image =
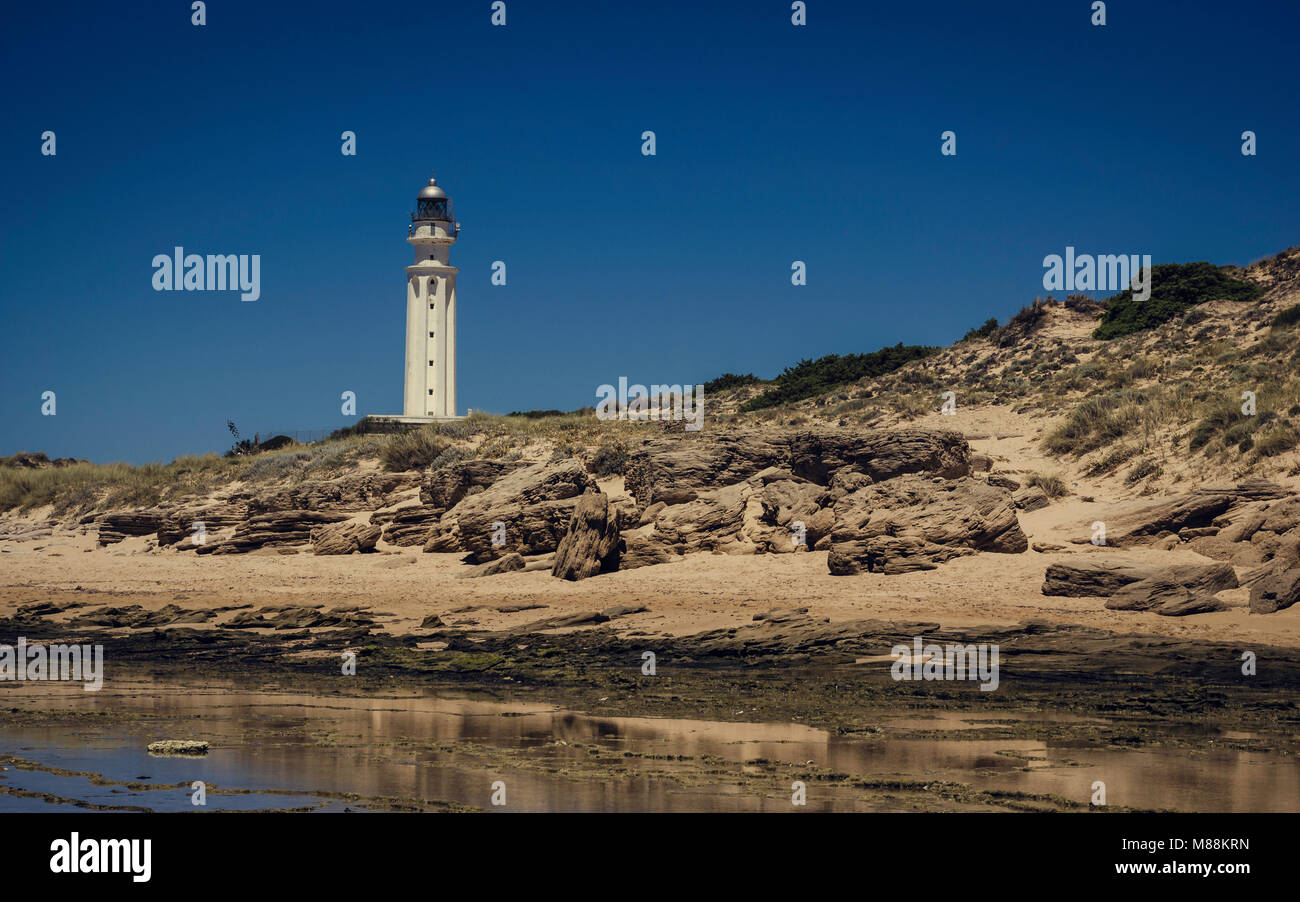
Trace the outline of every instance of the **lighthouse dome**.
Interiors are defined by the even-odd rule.
[[[417,209],[412,218],[416,221],[433,221],[450,222],[454,221],[454,210],[451,199],[447,195],[437,184],[435,179],[431,177],[427,186],[421,189],[417,196]]]
[[[420,191],[418,195],[419,199],[430,198],[445,198],[447,195],[441,188],[437,186],[435,178],[430,178],[427,186]]]

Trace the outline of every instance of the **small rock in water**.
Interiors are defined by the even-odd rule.
[[[205,741],[191,740],[165,740],[149,743],[148,748],[149,753],[160,755],[205,755],[209,748],[209,743]]]

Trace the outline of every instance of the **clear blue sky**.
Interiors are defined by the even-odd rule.
[[[355,390],[360,414],[401,412],[408,212],[431,170],[454,199],[464,230],[451,258],[459,268],[459,405],[492,411],[591,405],[601,382],[701,382],[730,370],[770,377],[802,357],[869,351],[896,342],[946,344],[992,315],[1004,319],[1042,292],[1042,258],[1072,245],[1086,253],[1150,253],[1154,260],[1245,264],[1300,242],[1300,118],[1296,112],[1300,5],[1290,0],[1113,0],[1105,27],[1090,26],[1089,0],[810,2],[807,27],[792,27],[789,2],[508,2],[508,25],[492,27],[488,1],[287,4],[212,0],[206,27],[192,27],[188,2],[7,6],[0,46],[6,86],[0,145],[4,204],[0,261],[0,450],[140,462],[229,447],[228,418],[243,430],[344,426],[339,394]],[[179,244],[191,252],[261,254],[262,299],[243,304],[235,293],[154,292],[151,259]],[[957,132],[957,157],[940,156],[940,132]],[[508,286],[490,285],[492,260],[507,262]],[[1258,156],[1240,154],[1242,130],[1258,133]],[[790,285],[794,259],[808,263],[808,285]],[[40,416],[43,391],[57,391],[57,416]],[[40,155],[42,131],[57,133],[57,157]],[[641,156],[641,132],[657,132],[657,156]],[[357,156],[340,154],[342,131],[357,133]]]

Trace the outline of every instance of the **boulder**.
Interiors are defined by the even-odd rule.
[[[422,504],[411,504],[383,514],[375,513],[370,519],[373,525],[383,524],[383,539],[390,544],[400,546],[408,546],[426,543],[438,526],[445,512],[443,508]]]
[[[651,531],[639,530],[635,532],[624,532],[622,537],[625,549],[620,554],[619,570],[624,571],[669,562],[682,554],[684,550],[679,546],[670,546]]]
[[[499,558],[473,568],[461,578],[475,578],[491,576],[504,573],[524,570],[527,565],[523,556],[517,553],[509,553]]]
[[[680,547],[682,554],[701,550],[739,552],[756,550],[743,536],[745,507],[752,489],[743,483],[718,489],[700,492],[693,502],[665,507],[653,523],[653,532],[660,545]]]
[[[761,510],[756,522],[746,528],[745,535],[759,550],[776,553],[813,549],[831,534],[836,518],[829,508],[834,496],[824,487],[796,477],[790,471],[773,468],[750,478],[759,485],[750,498]]]
[[[1252,613],[1268,614],[1288,608],[1300,601],[1300,569],[1293,568],[1268,574],[1254,583],[1251,588],[1249,607]]]
[[[683,492],[708,489],[739,482],[769,467],[784,465],[788,460],[788,448],[778,440],[747,431],[713,436],[696,435],[678,439],[656,438],[630,454],[625,475],[625,488],[644,507],[662,501],[667,504],[682,503]]]
[[[420,500],[425,506],[447,510],[454,506],[469,494],[474,494],[487,488],[503,475],[524,466],[523,462],[497,459],[480,458],[458,461],[428,472],[421,481]]]
[[[1237,520],[1219,531],[1217,537],[1227,542],[1235,543],[1240,542],[1248,542],[1260,529],[1264,525],[1266,518],[1263,511],[1257,509],[1248,511]]]
[[[1107,544],[1118,547],[1126,545],[1149,544],[1184,529],[1211,526],[1214,520],[1229,509],[1234,500],[1232,495],[1209,493],[1193,493],[1173,496],[1120,516],[1107,523]],[[1073,540],[1079,543],[1090,542],[1090,538]]]
[[[932,543],[918,536],[879,535],[868,539],[833,543],[828,558],[829,572],[834,575],[853,575],[864,571],[891,575],[920,570],[936,569],[938,564],[955,557],[974,553],[968,548]]]
[[[1237,582],[1234,569],[1226,563],[1186,564],[1163,566],[1110,557],[1099,557],[1064,563],[1051,564],[1047,569],[1045,581],[1041,589],[1042,595],[1074,597],[1111,597],[1128,585],[1149,580],[1162,579],[1168,582],[1213,593],[1223,589],[1236,587]],[[1154,583],[1144,587],[1154,590]]]
[[[925,568],[925,562],[936,564],[972,551],[1019,553],[1028,550],[1028,540],[1020,528],[1010,492],[970,477],[947,480],[910,475],[875,484],[834,502],[835,524],[831,535],[829,564],[832,574],[843,575],[861,572],[899,572]]]
[[[1260,526],[1262,530],[1278,534],[1283,534],[1300,527],[1300,498],[1293,497],[1271,504],[1264,513],[1264,519]]]
[[[1013,500],[1016,507],[1021,510],[1028,512],[1045,508],[1050,505],[1050,498],[1044,490],[1037,486],[1029,486],[1013,492]]]
[[[1152,610],[1170,603],[1187,604],[1204,596],[1212,596],[1219,591],[1238,587],[1238,582],[1233,567],[1225,562],[1207,565],[1175,565],[1146,578],[1121,587],[1110,596],[1104,607],[1114,610]]]
[[[1240,541],[1234,542],[1224,538],[1221,533],[1214,536],[1202,536],[1191,539],[1187,544],[1190,549],[1205,557],[1239,566],[1257,566],[1265,561],[1265,556],[1262,551],[1249,542]]]
[[[595,482],[579,461],[568,459],[553,463],[534,464],[517,469],[500,477],[480,493],[469,494],[443,515],[437,531],[429,539],[455,531],[459,534],[459,545],[478,561],[486,561],[514,552],[529,556],[556,551],[561,538],[566,534],[577,499],[587,491],[596,489]],[[504,525],[504,544],[498,544],[502,531],[496,524]]]
[[[311,536],[315,555],[337,555],[373,552],[381,535],[381,530],[378,526],[362,523],[342,523],[323,526],[312,531]]]
[[[1212,595],[1188,592],[1186,598],[1180,599],[1169,599],[1154,609],[1157,614],[1164,616],[1185,616],[1195,614],[1225,611],[1229,609],[1229,605]]]
[[[559,543],[551,570],[553,576],[575,581],[618,569],[621,544],[617,511],[611,509],[608,497],[603,491],[584,493],[575,506],[567,532]]]

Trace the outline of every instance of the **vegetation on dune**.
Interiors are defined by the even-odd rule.
[[[773,388],[745,402],[740,409],[744,411],[751,411],[799,401],[826,393],[840,386],[866,378],[874,378],[890,373],[911,362],[938,353],[939,348],[927,346],[904,346],[901,342],[895,346],[864,354],[842,355],[831,354],[815,360],[804,359],[792,367],[787,367],[773,382]]]
[[[1296,305],[1285,309],[1278,313],[1271,322],[1272,329],[1277,330],[1283,330],[1300,323],[1300,305]]]
[[[1038,487],[1050,498],[1064,497],[1070,493],[1064,479],[1057,474],[1031,473],[1025,480],[1024,484],[1029,487]]]
[[[151,463],[138,467],[123,463],[97,464],[82,462],[63,467],[34,469],[9,467],[0,468],[0,510],[27,510],[45,505],[54,505],[57,512],[66,512],[97,508],[151,506],[169,495],[201,491],[233,477],[239,466],[226,458],[211,454],[199,457],[189,456],[178,458],[170,464]]]
[[[1229,268],[1216,266],[1205,261],[1185,264],[1157,264],[1151,268],[1151,295],[1146,301],[1136,300],[1131,287],[1103,301],[1105,308],[1101,322],[1092,335],[1096,339],[1109,340],[1153,328],[1167,322],[1200,303],[1222,299],[1244,302],[1257,300],[1265,292],[1259,285],[1233,277]]]
[[[444,466],[467,457],[520,458],[527,446],[549,442],[554,456],[567,457],[597,447],[596,468],[602,476],[620,472],[626,465],[627,447],[623,437],[653,424],[597,420],[591,407],[567,413],[534,412],[501,416],[479,413],[462,419],[389,434],[363,434],[352,428],[338,430],[324,441],[261,451],[253,444],[233,455],[183,456],[168,464],[153,463],[137,466],[121,463],[97,464],[82,461],[56,466],[41,466],[47,459],[42,454],[17,454],[0,464],[0,511],[27,510],[51,504],[58,516],[124,508],[144,508],[204,494],[234,482],[259,484],[276,481],[330,478],[353,469],[359,461],[370,460],[391,471],[420,470]]]
[[[395,472],[425,469],[448,448],[450,441],[433,431],[424,428],[393,434],[382,450],[380,458],[385,469]]]
[[[986,338],[993,334],[999,327],[998,320],[994,317],[990,317],[983,325],[971,329],[958,341],[963,342],[981,338]]]
[[[754,384],[759,384],[764,382],[752,373],[740,375],[727,372],[714,379],[708,381],[703,385],[706,395]]]

